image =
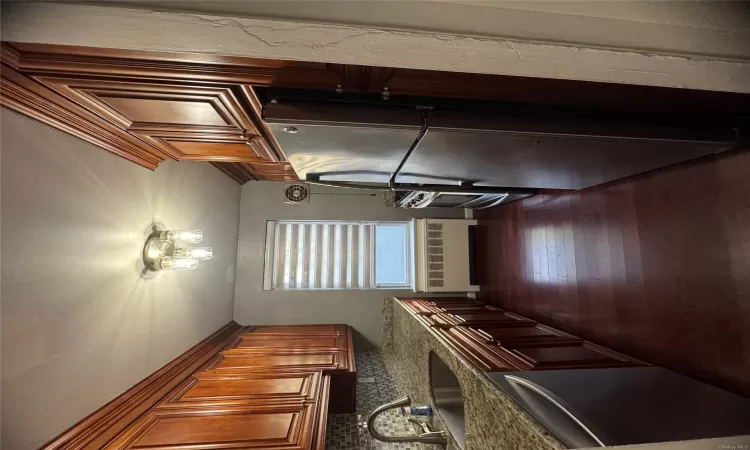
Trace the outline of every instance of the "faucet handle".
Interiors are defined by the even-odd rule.
[[[427,423],[423,422],[420,421],[410,417],[406,419],[411,423],[420,427],[421,429],[421,433],[428,433],[432,431]]]

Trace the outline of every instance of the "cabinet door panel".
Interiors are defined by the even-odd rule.
[[[488,325],[479,325],[472,327],[461,327],[468,334],[483,343],[514,345],[528,343],[573,342],[583,342],[578,338],[548,327],[538,324],[528,323],[524,323],[519,326],[516,324],[510,324],[514,326],[504,326],[496,324]]]
[[[219,409],[154,409],[144,415],[105,448],[110,449],[139,449],[143,448],[174,449],[186,449],[209,448],[217,450],[230,449],[261,449],[298,450],[309,449],[312,444],[316,404],[289,404],[285,405],[248,406]]]
[[[226,87],[194,86],[155,83],[151,81],[121,81],[102,79],[96,80],[62,76],[54,77],[40,76],[38,80],[62,95],[78,103],[109,121],[114,125],[140,138],[145,142],[175,159],[249,161],[262,161],[275,156],[271,155],[257,154],[257,147],[248,144],[252,139],[259,136],[259,131],[252,119],[253,112],[243,108],[232,90]]]
[[[335,336],[344,334],[346,327],[341,325],[329,324],[316,325],[285,325],[278,326],[266,325],[253,327],[247,334],[260,335],[291,335],[295,336],[316,335],[331,335]]]
[[[459,325],[464,326],[477,326],[484,325],[507,326],[519,326],[532,325],[536,322],[527,319],[521,316],[499,310],[487,310],[479,312],[474,311],[470,312],[442,313],[434,315],[435,326],[446,328]]]
[[[345,353],[334,351],[284,352],[232,353],[225,352],[211,362],[206,369],[218,373],[223,373],[242,371],[295,370],[313,371],[318,370],[332,370],[347,369]]]
[[[342,336],[299,336],[295,337],[285,336],[259,336],[257,337],[252,334],[245,334],[240,337],[240,341],[231,351],[254,350],[259,351],[264,349],[268,350],[283,349],[320,349],[343,350],[346,348],[346,339]]]
[[[578,344],[539,344],[518,346],[514,348],[504,345],[495,347],[529,370],[582,368],[611,367],[639,365],[628,358],[603,348],[586,343]]]
[[[518,367],[503,358],[501,354],[492,351],[486,346],[472,339],[457,327],[449,329],[438,329],[437,331],[446,341],[468,360],[481,370],[487,372],[510,370],[518,370]]]
[[[219,375],[207,373],[198,373],[187,380],[169,394],[158,406],[166,408],[216,406],[227,405],[240,405],[258,403],[280,403],[314,401],[318,400],[321,380],[321,372],[311,372],[285,373],[248,373],[240,375]]]

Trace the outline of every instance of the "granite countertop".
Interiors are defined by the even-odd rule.
[[[456,376],[461,388],[464,399],[466,430],[466,449],[479,450],[515,450],[566,449],[564,445],[552,436],[510,398],[490,381],[484,374],[462,358],[431,329],[416,318],[401,304],[393,298],[385,299],[383,307],[383,347],[386,365],[394,380],[399,395],[409,395],[413,403],[436,405],[429,386],[429,356],[431,351],[443,360]],[[437,413],[433,419],[434,427],[439,430],[448,430]],[[448,449],[459,450],[457,443],[450,437]]]

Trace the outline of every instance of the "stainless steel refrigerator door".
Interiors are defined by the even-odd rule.
[[[630,124],[556,117],[516,117],[511,114],[471,113],[442,110],[428,112],[429,129],[395,181],[403,183],[456,184],[460,182],[473,182],[477,186],[499,186],[523,188],[579,189],[667,166],[704,155],[727,150],[734,146],[732,130],[677,128],[671,126]],[[337,181],[386,182],[418,135],[421,127],[421,113],[415,109],[316,103],[267,104],[266,119],[274,135],[297,173],[303,179],[312,174],[320,175],[322,180]]]

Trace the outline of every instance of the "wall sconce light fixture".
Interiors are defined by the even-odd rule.
[[[143,251],[143,262],[148,269],[153,271],[166,270],[193,270],[197,268],[199,260],[209,260],[212,256],[212,249],[208,247],[186,247],[185,244],[197,244],[202,242],[203,234],[200,230],[178,229],[168,229],[170,230],[154,231],[147,239]]]

